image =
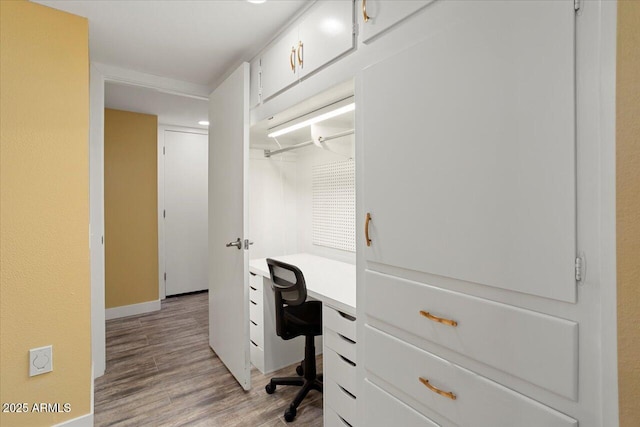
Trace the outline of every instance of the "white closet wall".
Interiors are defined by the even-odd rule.
[[[297,169],[295,161],[295,155],[287,154],[266,158],[262,149],[250,149],[250,155],[249,176],[250,180],[249,191],[249,237],[254,243],[250,248],[250,259],[297,253],[297,241],[296,212],[297,208],[296,193],[296,177]]]

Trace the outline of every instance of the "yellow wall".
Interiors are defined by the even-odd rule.
[[[159,296],[158,286],[157,191],[157,116],[129,112],[110,109],[105,109],[105,132],[104,147],[105,161],[105,292],[106,307],[110,308],[158,300]]]
[[[620,427],[637,427],[640,423],[640,331],[640,1],[619,1],[618,6],[617,90],[617,167],[617,214],[618,334]]]
[[[88,137],[89,98],[88,25],[86,19],[28,2],[2,1],[0,5],[0,237],[0,402],[71,403],[71,413],[0,414],[0,425],[5,426],[46,426],[90,413],[91,356],[90,317]],[[33,377],[28,376],[28,349],[53,344],[53,372]]]

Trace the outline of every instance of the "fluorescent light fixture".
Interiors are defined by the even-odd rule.
[[[207,126],[209,125],[209,121],[203,120],[201,121],[199,121],[198,124],[203,126]]]
[[[336,109],[308,119],[303,121],[284,128],[278,130],[268,134],[267,137],[274,138],[294,131],[329,119],[346,113],[355,110],[355,103],[351,103]]]

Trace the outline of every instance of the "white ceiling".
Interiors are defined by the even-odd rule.
[[[152,76],[158,76],[214,89],[224,78],[242,62],[251,60],[265,45],[284,29],[285,25],[311,2],[303,0],[271,0],[261,4],[252,4],[244,0],[72,0],[31,0],[41,4],[88,18],[89,24],[89,40],[91,61]],[[191,127],[201,127],[196,122],[207,119],[208,106],[206,101],[173,95],[142,87],[109,83],[105,87],[105,106],[111,108],[158,115],[159,123]]]
[[[250,59],[281,30],[283,26],[309,2],[302,0],[273,0],[260,4],[253,4],[243,0],[210,0],[206,1],[180,0],[92,0],[35,0],[38,3],[88,18],[89,26],[90,54],[92,61],[212,87],[231,69]]]

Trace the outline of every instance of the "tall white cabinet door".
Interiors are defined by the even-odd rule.
[[[576,216],[574,22],[573,1],[514,2],[468,2],[469,11],[445,28],[416,45],[363,71],[362,80],[362,127],[364,146],[364,210],[371,213],[370,234],[372,245],[364,248],[369,269],[379,263],[575,303]]]
[[[208,245],[208,138],[206,134],[190,133],[165,130],[164,134],[165,154],[164,158],[165,208],[164,228],[165,236],[166,295],[173,295],[208,289],[208,273],[207,269]]]
[[[298,80],[297,58],[296,58],[299,40],[298,37],[298,27],[296,26],[289,31],[263,54],[261,59],[262,63],[262,100],[266,99],[292,84]]]
[[[330,1],[326,2],[319,2],[315,8],[306,16],[300,25],[299,30],[300,50],[296,53],[299,69],[299,76],[303,77],[352,49],[354,45],[353,26],[353,3],[349,1]]]
[[[248,233],[248,189],[249,115],[249,63],[244,63],[211,94],[209,108],[209,272],[209,342],[211,347],[245,390],[250,390],[249,292],[248,249],[243,243]]]
[[[390,28],[420,9],[435,0],[358,0],[356,6],[361,39],[365,44],[386,30]],[[364,17],[366,13],[367,21]]]

